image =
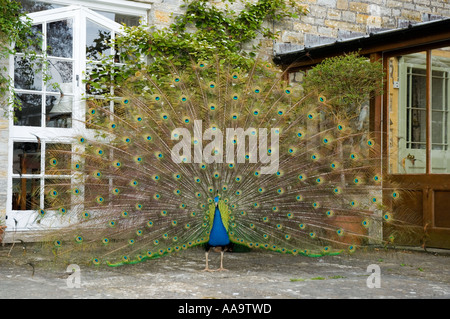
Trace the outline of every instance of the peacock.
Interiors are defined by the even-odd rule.
[[[135,264],[199,246],[205,249],[206,271],[212,271],[208,264],[208,254],[212,251],[221,252],[220,270],[226,270],[223,265],[223,253],[241,247],[310,257],[354,253],[358,248],[373,244],[391,243],[406,230],[416,230],[397,216],[396,204],[403,193],[393,185],[385,186],[378,134],[367,129],[367,122],[361,123],[360,111],[345,106],[341,95],[326,95],[321,87],[308,88],[288,83],[284,73],[268,61],[256,61],[246,72],[223,61],[198,61],[180,70],[173,66],[166,75],[155,76],[143,70],[136,71],[121,85],[88,98],[85,127],[69,146],[47,149],[47,173],[53,176],[45,181],[45,205],[37,213],[40,224],[49,227],[41,238],[57,258],[94,265],[114,266]]]

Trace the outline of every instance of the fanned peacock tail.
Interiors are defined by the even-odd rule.
[[[339,106],[339,96],[322,96],[320,88],[305,93],[300,86],[291,87],[283,79],[282,74],[268,64],[261,68],[257,62],[250,73],[243,73],[224,64],[201,62],[182,71],[173,70],[169,76],[156,78],[139,71],[110,96],[90,100],[86,123],[90,131],[79,136],[70,149],[51,151],[49,170],[54,170],[55,178],[45,184],[46,206],[39,213],[41,220],[55,221],[56,229],[45,236],[56,255],[82,258],[80,252],[89,252],[85,261],[95,264],[121,265],[138,262],[204,244],[208,241],[214,216],[214,196],[220,196],[219,209],[231,242],[249,247],[310,256],[318,256],[355,251],[359,246],[382,242],[381,232],[385,223],[395,224],[395,213],[388,209],[400,193],[394,189],[382,202],[382,168],[376,137],[358,127],[358,116]]]

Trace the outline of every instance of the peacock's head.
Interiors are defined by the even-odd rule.
[[[219,196],[215,196],[214,200],[216,207],[218,204],[219,200]]]

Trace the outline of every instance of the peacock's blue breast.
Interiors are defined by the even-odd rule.
[[[209,245],[214,246],[221,246],[228,245],[230,242],[226,228],[224,227],[219,208],[217,207],[216,206],[214,216],[213,225],[211,229],[209,241]]]

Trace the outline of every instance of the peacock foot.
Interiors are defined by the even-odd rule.
[[[222,267],[219,268],[214,271],[227,271],[229,270]]]
[[[215,270],[208,268],[206,268],[201,271],[214,272]]]

